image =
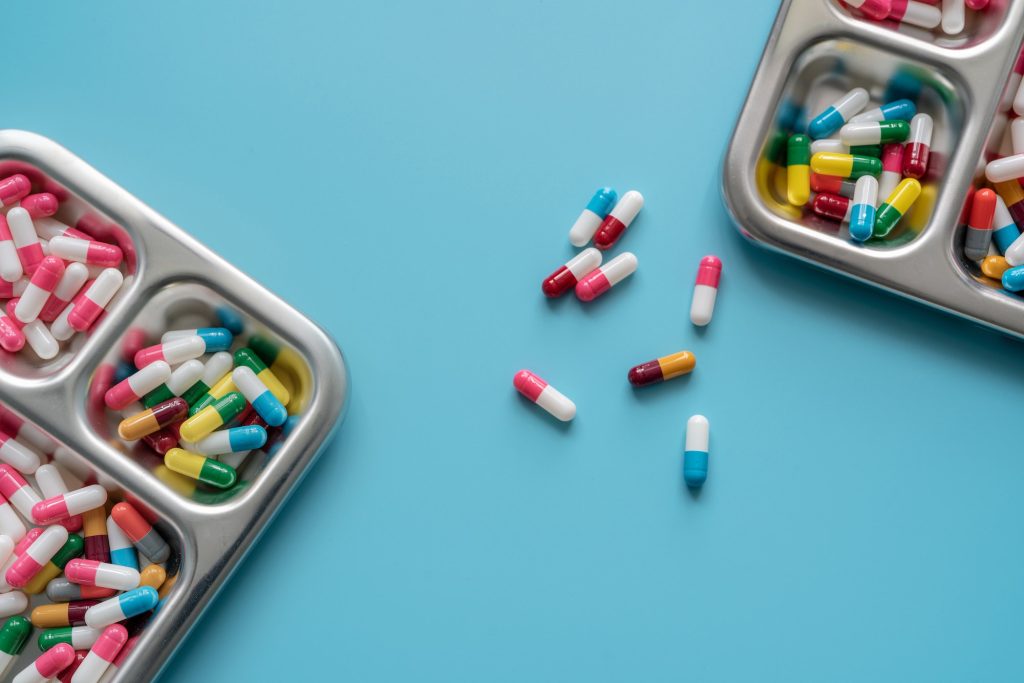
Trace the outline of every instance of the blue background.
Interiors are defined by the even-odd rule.
[[[366,2],[64,4],[50,17],[29,2],[5,8],[3,126],[35,130],[64,144],[325,326],[344,348],[355,380],[349,414],[339,436],[170,666],[162,683],[208,680],[284,681],[294,674],[351,681],[1004,680],[1021,679],[1023,458],[1011,439],[1021,417],[1022,348],[1000,336],[750,246],[729,225],[719,195],[719,162],[777,8],[764,0],[720,2],[394,2]],[[596,186],[641,189],[649,202],[621,245],[640,257],[638,275],[592,305],[542,299],[539,282],[572,254],[565,233]],[[510,379],[520,367],[532,368],[577,401],[579,418],[564,428],[514,394]],[[696,411],[708,415],[712,430],[711,475],[696,498],[680,483],[683,424]],[[726,270],[714,323],[701,335],[686,318],[697,261],[708,252],[722,256]],[[699,357],[694,375],[640,392],[624,379],[631,365],[685,348]]]

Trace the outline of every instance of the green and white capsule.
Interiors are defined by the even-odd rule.
[[[233,468],[226,464],[180,448],[172,448],[164,455],[164,463],[168,469],[191,478],[221,489],[229,488],[237,482],[237,473]]]
[[[31,621],[22,616],[15,616],[6,620],[0,631],[0,676],[3,676],[23,649],[32,631]]]
[[[888,144],[898,142],[903,142],[908,138],[910,130],[909,123],[900,120],[892,121],[847,123],[840,131],[840,139],[843,143],[851,146]]]
[[[38,639],[39,650],[46,651],[61,643],[69,644],[76,650],[89,650],[100,636],[100,629],[87,626],[75,626],[43,630]]]
[[[921,185],[915,178],[907,178],[900,182],[885,201],[880,206],[876,215],[874,230],[874,238],[884,238],[890,233],[902,217],[911,207],[921,194]]]
[[[191,406],[195,405],[221,378],[231,372],[233,361],[231,354],[227,352],[217,352],[207,360],[203,368],[203,372],[199,379],[180,396]]]
[[[199,359],[193,359],[185,362],[172,371],[170,378],[164,383],[143,397],[143,405],[147,408],[151,408],[170,399],[181,396],[203,378],[205,367]]]

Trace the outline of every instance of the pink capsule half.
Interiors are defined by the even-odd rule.
[[[33,220],[51,216],[55,214],[59,207],[59,202],[56,196],[51,193],[45,192],[28,195],[20,201],[20,206],[28,211]]]
[[[56,256],[51,255],[44,258],[32,276],[22,296],[18,298],[18,303],[14,311],[14,316],[20,321],[27,324],[37,319],[47,301],[64,275],[65,267],[63,260]]]
[[[16,174],[0,180],[0,207],[8,207],[25,197],[31,192],[31,183],[25,175],[21,174]]]
[[[45,528],[38,538],[17,559],[6,572],[5,579],[10,586],[17,588],[25,586],[54,556],[61,548],[68,539],[69,533],[65,527],[58,525],[53,525]]]
[[[140,583],[140,575],[139,571],[131,567],[116,565],[95,560],[76,558],[68,562],[64,570],[65,576],[73,583],[86,586],[93,586],[121,591],[126,591],[138,587]]]
[[[167,381],[171,375],[171,368],[165,361],[159,360],[144,367],[112,387],[105,393],[105,404],[113,410],[120,410],[135,402]]]

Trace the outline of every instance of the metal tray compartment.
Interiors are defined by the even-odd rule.
[[[931,35],[926,39],[853,17],[831,0],[783,0],[723,162],[723,195],[725,204],[742,235],[759,244],[1017,336],[1024,337],[1024,300],[995,291],[978,282],[964,265],[955,242],[959,218],[1005,84],[1024,38],[1024,2],[1008,3],[1003,22],[971,46],[955,49],[931,43]],[[921,231],[902,240],[864,247],[839,238],[837,227],[823,230],[822,222],[774,200],[763,154],[779,122],[772,112],[789,116],[792,108],[787,98],[800,97],[800,90],[816,80],[829,78],[826,72],[839,58],[857,79],[875,75],[876,85],[882,88],[893,73],[908,68],[933,89],[939,103],[922,102],[923,110],[946,117],[943,123],[936,119],[936,133],[948,127],[947,149],[939,149],[941,166],[934,178],[934,208],[915,222]]]
[[[0,131],[0,161],[33,169],[124,230],[134,243],[136,258],[134,273],[108,308],[105,318],[69,352],[50,363],[36,366],[16,358],[0,365],[0,398],[10,409],[48,434],[60,444],[58,461],[79,477],[93,472],[101,483],[144,505],[160,520],[156,525],[180,559],[178,578],[163,607],[146,628],[137,645],[112,680],[121,683],[152,680],[313,463],[339,422],[347,401],[348,382],[345,364],[337,346],[320,328],[64,148],[40,136],[22,131]],[[251,471],[246,468],[245,483],[212,500],[190,495],[157,477],[158,463],[130,456],[122,444],[108,440],[102,424],[86,409],[90,378],[132,324],[182,323],[204,314],[220,300],[242,312],[248,329],[258,329],[288,349],[300,362],[303,389],[302,414],[291,434]],[[37,650],[31,642],[11,672],[25,666]]]
[[[999,28],[1005,19],[1010,0],[991,0],[986,8],[981,11],[966,10],[966,19],[964,31],[954,36],[946,35],[939,26],[932,31],[910,25],[892,21],[872,22],[843,6],[839,0],[828,0],[845,16],[857,21],[869,23],[919,39],[946,48],[961,48],[970,47],[990,38]]]

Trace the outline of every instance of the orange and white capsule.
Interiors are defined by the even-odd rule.
[[[514,376],[514,386],[520,393],[558,419],[564,422],[572,420],[576,413],[576,405],[564,395],[535,374],[527,370],[521,370]]]
[[[722,268],[721,260],[713,255],[708,255],[701,260],[693,293],[690,312],[690,319],[693,324],[699,326],[705,326],[712,320]]]

